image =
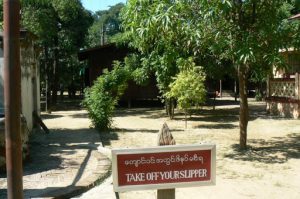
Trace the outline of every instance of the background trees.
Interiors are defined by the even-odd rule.
[[[208,1],[203,4],[203,17],[208,18],[199,23],[206,31],[206,35],[201,39],[207,44],[211,53],[215,54],[224,59],[230,60],[236,69],[239,82],[240,106],[240,147],[245,149],[247,141],[247,127],[249,118],[249,114],[247,96],[247,83],[250,72],[254,70],[261,72],[262,71],[268,70],[272,67],[280,64],[282,60],[279,54],[279,49],[288,47],[289,43],[290,28],[287,19],[290,13],[291,8],[288,2],[282,1],[262,1],[251,0],[247,1]]]
[[[21,10],[21,19],[22,27],[37,35],[37,55],[41,68],[42,82],[49,81],[49,93],[52,93],[51,98],[52,103],[56,103],[57,97],[57,91],[63,88],[73,90],[75,89],[80,90],[81,79],[79,72],[82,67],[77,58],[77,53],[79,49],[85,45],[85,39],[89,26],[92,24],[93,20],[91,13],[84,9],[80,0],[23,0]],[[0,1],[2,5],[4,1]]]
[[[272,66],[280,66],[284,63],[278,52],[280,49],[292,46],[299,47],[299,24],[288,21],[290,15],[299,11],[299,0],[284,0],[280,1],[266,0],[261,1],[255,0],[166,0],[128,0],[127,4],[122,11],[122,24],[130,46],[138,50],[136,54],[128,57],[127,64],[132,65],[134,78],[140,82],[146,82],[150,74],[154,73],[163,97],[170,91],[170,86],[182,70],[179,64],[180,60],[188,60],[191,56],[196,65],[201,65],[206,74],[212,77],[218,77],[229,71],[235,71],[239,81],[240,107],[240,148],[246,148],[247,142],[247,128],[249,117],[247,94],[247,83],[250,75],[260,82],[270,71]],[[53,82],[51,88],[53,95],[53,102],[56,102],[56,94],[60,84],[68,86],[71,90],[78,81],[78,70],[80,66],[75,56],[78,49],[84,45],[84,38],[94,18],[96,22],[89,32],[89,46],[96,45],[105,39],[102,33],[106,32],[108,41],[119,32],[119,21],[118,17],[122,4],[115,5],[108,11],[100,11],[92,18],[91,14],[84,9],[79,0],[24,0],[22,8],[22,25],[38,36],[40,61],[49,82]],[[167,97],[167,107],[172,107],[173,99]],[[167,112],[172,116],[172,109]]]
[[[81,0],[53,0],[51,1],[29,1],[23,4],[22,11],[22,23],[25,28],[37,35],[38,39],[38,43],[40,50],[39,55],[42,72],[50,84],[50,89],[52,92],[52,103],[56,103],[57,97],[57,91],[68,88],[71,91],[79,88],[81,80],[79,74],[80,68],[80,64],[77,60],[77,55],[78,49],[84,46],[85,38],[87,31],[93,20],[90,13],[84,9],[80,1]]]
[[[113,37],[118,35],[121,31],[120,25],[121,23],[119,15],[121,10],[124,6],[124,4],[120,3],[110,7],[110,9],[101,11],[98,11],[93,15],[94,21],[93,25],[89,28],[87,41],[88,39],[88,44],[90,47],[93,46],[102,45],[106,43],[112,42],[114,40]]]
[[[248,114],[247,87],[247,83],[250,72],[257,71],[269,71],[272,66],[280,65],[282,60],[278,53],[279,49],[287,47],[290,45],[292,30],[287,20],[293,7],[290,1],[279,1],[265,0],[263,1],[251,0],[244,1],[240,0],[200,0],[192,1],[188,0],[174,1],[161,1],[157,0],[151,1],[146,0],[142,1],[133,0],[129,0],[122,14],[124,30],[129,32],[132,46],[139,50],[141,57],[142,67],[146,67],[155,72],[159,87],[162,93],[167,92],[170,84],[175,76],[180,70],[175,62],[180,58],[186,58],[192,56],[199,65],[202,65],[207,73],[216,74],[213,70],[227,63],[225,69],[234,68],[239,80],[240,102],[240,145],[242,149],[246,148],[247,138],[247,127],[249,118]]]
[[[190,22],[187,16],[191,16],[193,13],[186,9],[189,6],[184,6],[183,1],[176,1],[176,4],[172,1],[143,1],[129,0],[122,12],[123,27],[129,38],[129,45],[138,50],[139,51],[140,67],[143,71],[141,79],[145,79],[155,72],[155,74],[159,89],[163,97],[167,91],[168,93],[170,83],[174,81],[174,77],[179,73],[178,59],[187,59],[195,53],[187,38],[187,35],[189,31]],[[171,118],[173,117],[174,100],[171,98],[166,99],[167,111]]]

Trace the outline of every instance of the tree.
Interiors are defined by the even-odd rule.
[[[132,41],[131,45],[135,47],[140,51],[150,68],[155,71],[159,86],[163,93],[168,89],[168,85],[172,82],[172,78],[179,72],[176,62],[179,57],[193,56],[204,66],[205,71],[209,70],[211,63],[201,63],[201,61],[215,59],[215,63],[229,62],[236,70],[239,81],[240,101],[240,148],[245,149],[247,145],[247,128],[249,117],[247,94],[247,82],[249,73],[257,68],[257,63],[265,63],[260,69],[264,68],[267,70],[271,67],[281,62],[281,58],[278,52],[280,48],[287,47],[290,43],[292,33],[287,19],[293,6],[290,6],[289,1],[280,1],[266,0],[262,1],[252,0],[226,0],[222,1],[216,0],[177,0],[173,1],[145,0],[140,1],[136,0],[129,0],[123,12],[124,27],[126,31],[130,32]]]
[[[196,67],[194,62],[192,58],[186,60],[179,60],[179,65],[182,71],[175,77],[175,81],[170,84],[170,90],[166,94],[166,98],[176,98],[179,108],[185,110],[185,128],[187,128],[187,114],[190,108],[196,105],[204,104],[206,97],[206,91],[204,81],[205,83],[205,75],[203,72],[201,67]]]
[[[121,31],[120,25],[121,23],[119,16],[121,10],[124,6],[124,3],[120,3],[113,6],[112,6],[107,10],[97,11],[94,15],[94,21],[93,25],[89,28],[88,34],[88,38],[87,38],[89,47],[90,46],[95,46],[107,43],[114,39],[112,37],[118,35]]]
[[[184,40],[185,31],[182,27],[188,24],[181,19],[186,13],[182,8],[173,6],[173,1],[145,1],[129,0],[122,11],[121,15],[123,22],[123,27],[125,32],[129,38],[129,45],[139,51],[140,68],[148,72],[140,74],[143,76],[148,76],[154,72],[158,83],[158,87],[163,97],[167,91],[168,93],[170,83],[174,81],[174,77],[179,73],[179,67],[177,64],[177,60],[182,58],[187,59],[192,54],[190,46]],[[170,99],[165,99],[167,112],[171,119],[173,117],[174,101],[171,97]],[[141,79],[145,79],[148,77],[141,77]]]
[[[206,27],[207,34],[203,38],[204,43],[211,44],[209,48],[213,54],[216,54],[224,58],[231,60],[236,69],[239,82],[240,104],[240,148],[245,149],[247,145],[247,127],[249,119],[249,113],[247,95],[247,82],[249,74],[256,67],[260,70],[269,70],[273,66],[281,62],[281,58],[279,54],[279,49],[289,46],[288,40],[290,31],[287,19],[290,9],[288,2],[284,1],[273,1],[269,0],[261,1],[252,0],[244,1],[219,1],[205,1],[203,8],[204,13],[203,17],[207,19],[199,23],[202,27]],[[256,65],[262,63],[266,64],[259,66]]]
[[[35,34],[38,38],[37,44],[38,44],[40,50],[39,54],[39,58],[41,66],[41,72],[46,75],[46,79],[51,83],[50,88],[52,95],[52,101],[55,105],[57,98],[57,92],[61,84],[67,87],[74,85],[79,78],[79,71],[80,64],[77,60],[77,53],[78,49],[84,46],[85,38],[87,31],[93,20],[90,13],[84,9],[80,1],[76,0],[28,0],[23,2],[22,9],[22,26]]]

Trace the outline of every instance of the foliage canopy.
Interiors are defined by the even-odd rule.
[[[247,84],[249,74],[253,71],[263,71],[265,75],[273,65],[282,65],[282,58],[279,53],[279,49],[286,48],[290,46],[296,34],[288,20],[292,10],[295,6],[295,1],[284,0],[280,1],[266,0],[262,1],[252,0],[192,0],[176,0],[172,1],[164,0],[129,0],[122,14],[123,23],[124,29],[130,33],[131,45],[140,51],[142,62],[155,72],[159,87],[162,93],[168,92],[169,86],[172,82],[174,77],[181,71],[177,64],[179,59],[184,58],[193,57],[198,65],[202,65],[208,74],[214,75],[230,68],[224,67],[221,71],[219,67],[228,62],[227,66],[232,66],[236,71],[236,75],[239,80],[240,102],[240,142],[241,148],[246,148],[248,117]]]
[[[38,56],[41,69],[41,76],[43,83],[47,79],[50,84],[49,88],[52,92],[52,102],[56,103],[56,94],[59,89],[67,90],[73,93],[75,89],[80,90],[82,79],[79,72],[84,66],[78,61],[77,55],[78,49],[83,47],[85,44],[85,38],[87,31],[93,20],[91,13],[84,9],[80,0],[28,0],[23,0],[21,10],[22,26],[37,36]]]
[[[87,40],[89,46],[95,46],[103,44],[108,43],[115,40],[115,37],[119,37],[121,33],[121,29],[120,26],[121,22],[119,17],[121,10],[124,6],[124,4],[120,3],[113,6],[112,6],[107,10],[98,11],[93,15],[94,21],[93,25],[89,28]]]

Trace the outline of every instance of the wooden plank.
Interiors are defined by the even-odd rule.
[[[158,190],[157,193],[157,199],[175,199],[175,189],[167,189],[163,190]]]
[[[40,117],[37,113],[38,112],[34,111],[33,114],[34,119],[36,123],[40,125],[46,134],[48,134],[50,131],[49,130]]]

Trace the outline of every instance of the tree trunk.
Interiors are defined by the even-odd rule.
[[[57,93],[59,89],[59,59],[58,42],[58,37],[55,37],[54,43],[55,41],[54,58],[54,62],[53,66],[54,68],[53,73],[54,79],[52,87],[52,103],[55,104],[57,103]]]
[[[187,109],[185,109],[185,129],[187,129]]]
[[[51,99],[51,92],[49,88],[49,81],[51,81],[51,73],[52,71],[50,67],[49,53],[49,49],[46,44],[45,46],[44,44],[44,51],[45,57],[44,66],[45,80],[45,84],[46,106],[46,111],[48,111],[48,107],[51,107],[52,102]]]
[[[171,100],[171,115],[172,115],[171,119],[174,119],[174,115],[175,105],[175,100],[173,97]]]
[[[240,148],[242,149],[246,149],[247,147],[247,128],[249,117],[248,103],[247,96],[247,69],[246,65],[240,65],[238,68],[239,87],[240,101],[240,117],[239,121],[240,131]]]
[[[174,99],[167,99],[165,103],[166,105],[166,112],[170,119],[173,119],[174,117],[174,113],[175,103]]]

